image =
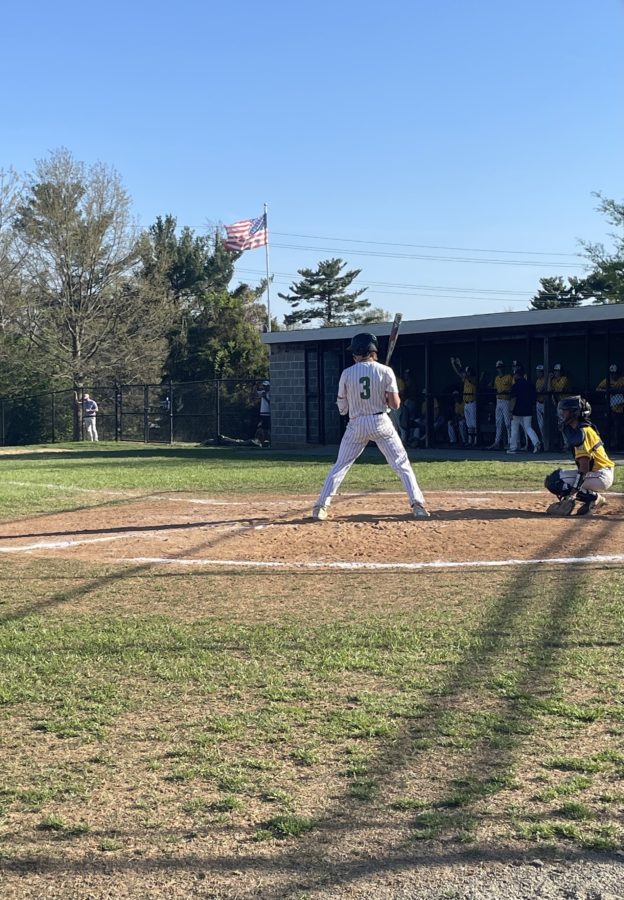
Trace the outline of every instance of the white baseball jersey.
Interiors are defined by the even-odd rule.
[[[417,503],[424,506],[424,498],[417,482],[406,451],[386,411],[387,406],[386,393],[398,393],[396,377],[391,368],[372,360],[356,363],[343,371],[339,383],[337,403],[341,415],[349,414],[349,421],[339,449],[337,461],[328,473],[316,506],[329,506],[340,485],[354,462],[363,452],[369,441],[375,442],[389,464],[398,475],[408,496],[411,505]]]
[[[395,374],[391,368],[372,360],[363,362],[357,362],[343,371],[339,382],[337,403],[340,415],[348,415],[352,419],[365,415],[370,415],[383,412],[387,409],[386,393],[399,393]]]

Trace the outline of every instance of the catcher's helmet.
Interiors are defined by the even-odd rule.
[[[561,418],[561,414],[565,411],[569,411],[577,415],[581,419],[588,419],[591,414],[591,406],[588,401],[579,395],[562,398],[558,403],[557,408],[558,417]]]
[[[378,344],[376,336],[371,333],[359,333],[354,336],[348,349],[354,356],[365,356],[372,352],[378,352]]]

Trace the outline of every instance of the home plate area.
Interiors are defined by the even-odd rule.
[[[0,554],[21,554],[69,557],[101,562],[144,562],[167,565],[225,565],[285,568],[417,568],[549,562],[624,562],[624,496],[617,494],[608,495],[608,503],[595,515],[587,517],[550,518],[544,514],[552,498],[544,491],[434,491],[425,493],[432,518],[415,521],[403,493],[375,492],[341,494],[335,498],[326,522],[312,521],[313,496],[231,497],[176,493],[124,498],[118,502],[57,514],[41,515],[0,525]]]

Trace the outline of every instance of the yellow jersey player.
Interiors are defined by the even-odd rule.
[[[497,360],[496,365],[496,375],[493,380],[492,385],[496,392],[495,421],[495,439],[488,449],[501,449],[504,442],[508,447],[510,443],[512,414],[510,389],[514,381],[514,376],[510,373],[506,373],[503,360]],[[506,433],[503,439],[503,429]]]
[[[558,501],[548,508],[547,515],[569,516],[573,511],[578,500],[579,504],[575,515],[589,515],[605,504],[605,497],[599,492],[608,490],[613,485],[614,475],[614,463],[606,453],[601,437],[590,421],[591,405],[579,395],[567,397],[559,401],[557,409],[560,428],[568,445],[573,449],[576,465],[575,469],[558,469],[547,476],[544,483],[546,488],[558,497]]]
[[[547,383],[543,364],[537,364],[536,369],[536,377],[535,381],[536,395],[535,409],[539,435],[543,445],[545,434],[544,426],[545,418],[545,397],[544,393]]]
[[[477,392],[478,382],[475,370],[470,366],[463,367],[459,358],[451,357],[451,364],[455,374],[463,381],[463,392],[464,414],[468,435],[468,445],[477,447]]]
[[[609,375],[599,383],[596,392],[607,393],[609,398],[608,404],[611,412],[611,440],[609,445],[611,449],[621,450],[622,446],[624,433],[624,378],[617,364],[613,363],[609,367]]]

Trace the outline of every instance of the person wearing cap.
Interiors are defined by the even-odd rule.
[[[271,423],[270,418],[270,385],[269,381],[264,381],[258,386],[257,395],[260,400],[259,423],[256,432],[256,439],[258,439],[264,448],[270,446]]]
[[[464,404],[459,390],[455,389],[452,393],[450,416],[447,424],[449,443],[453,446],[461,442],[462,447],[468,446],[468,434],[464,414]]]
[[[337,460],[328,473],[312,512],[312,518],[317,521],[326,521],[334,497],[353,464],[361,455],[371,440],[376,444],[388,463],[400,479],[410,502],[414,519],[428,519],[430,515],[406,451],[387,413],[388,408],[400,410],[401,402],[395,373],[391,368],[378,362],[378,339],[373,333],[360,333],[353,336],[348,350],[355,362],[343,370],[339,379],[337,401],[338,412],[349,419],[340,444]]]
[[[560,400],[565,399],[571,395],[570,382],[562,367],[561,363],[556,363],[553,367],[553,371],[549,374],[548,383],[548,389],[550,393],[552,402],[556,410]],[[560,432],[560,437],[561,449],[567,450],[568,446],[564,432]]]
[[[463,367],[459,358],[451,357],[451,364],[455,374],[463,381],[463,394],[464,416],[468,434],[468,446],[477,447],[477,390],[478,384],[476,372],[473,367],[469,366]]]
[[[510,389],[514,381],[513,375],[504,371],[505,367],[503,361],[499,359],[496,363],[496,374],[490,386],[496,390],[495,418],[496,428],[494,441],[487,449],[501,449],[503,445],[503,429],[505,433],[504,440],[509,447],[510,443],[512,415]]]
[[[544,366],[543,364],[536,364],[536,378],[535,382],[536,394],[535,411],[540,440],[543,445],[544,437],[545,403],[545,396],[544,391],[546,387],[546,380]]]
[[[612,426],[612,448],[620,450],[621,448],[622,436],[624,432],[624,374],[621,373],[618,364],[612,363],[609,368],[607,377],[602,380],[597,387],[595,391],[607,393],[609,405],[612,416],[611,420]]]
[[[570,382],[562,367],[561,363],[555,363],[553,370],[549,377],[548,387],[554,404],[556,407],[560,400],[566,398],[571,395],[570,388]]]
[[[512,454],[517,453],[520,446],[520,430],[524,431],[525,439],[530,441],[533,446],[533,453],[541,451],[541,443],[538,436],[532,426],[532,417],[536,394],[535,386],[528,380],[523,366],[517,364],[514,368],[514,382],[510,390],[511,400],[513,410],[511,428],[511,443],[507,453]]]

